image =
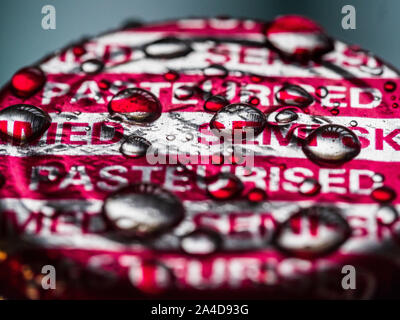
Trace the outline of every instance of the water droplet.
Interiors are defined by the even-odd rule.
[[[11,80],[11,84],[14,94],[20,97],[25,98],[32,96],[35,93],[42,88],[46,80],[46,77],[42,70],[36,67],[26,67],[16,72],[13,76]]]
[[[291,255],[303,258],[313,258],[330,253],[336,249],[347,240],[351,233],[351,229],[346,220],[341,215],[338,209],[333,207],[315,206],[314,207],[304,208],[290,217],[279,227],[275,236],[274,242],[278,248]]]
[[[83,45],[79,44],[80,45],[75,45],[72,49],[73,54],[77,57],[80,57],[87,52]]]
[[[253,96],[248,99],[248,103],[254,106],[256,106],[260,104],[260,99],[258,97],[254,96]]]
[[[398,213],[394,207],[385,205],[379,208],[376,213],[376,218],[380,224],[389,225],[396,221],[398,218]]]
[[[379,183],[379,182],[383,182],[385,177],[383,177],[385,176],[379,173],[377,173],[373,175],[372,178],[373,181]]]
[[[180,245],[181,248],[185,253],[193,255],[198,255],[202,256],[211,254],[215,252],[220,249],[222,242],[220,235],[216,232],[212,230],[204,229],[197,229],[186,235],[181,238]]]
[[[243,140],[250,134],[256,136],[262,132],[266,124],[266,120],[264,114],[259,110],[249,105],[240,103],[236,104],[231,104],[218,111],[210,121],[210,128],[216,130],[220,136],[223,136],[227,138],[231,138],[235,135]]]
[[[317,180],[311,178],[307,178],[300,184],[299,189],[300,194],[307,196],[313,196],[319,193],[321,189],[321,186]]]
[[[147,154],[146,153],[151,144],[149,141],[142,137],[141,136],[131,135],[123,142],[120,148],[120,152],[124,155],[131,158],[138,158],[142,157]]]
[[[109,113],[113,116],[117,116],[129,121],[133,121],[137,123],[149,123],[154,121],[161,116],[162,107],[160,102],[157,97],[150,92],[146,90],[138,88],[128,88],[117,93],[111,100],[108,106]]]
[[[185,136],[185,141],[189,141],[193,140],[194,137],[193,134],[189,133],[186,133]]]
[[[182,85],[175,90],[174,94],[175,98],[179,99],[180,100],[186,100],[190,98],[194,95],[196,90],[195,89],[194,87],[185,85]]]
[[[148,58],[159,59],[171,59],[180,57],[185,56],[190,53],[192,49],[189,44],[185,41],[177,38],[164,38],[159,40],[155,41],[144,46],[143,50],[145,54]]]
[[[96,74],[102,71],[104,67],[104,66],[103,62],[97,59],[90,59],[83,62],[80,67],[81,71],[87,74]]]
[[[166,138],[168,141],[172,141],[175,140],[176,136],[175,138],[175,135],[174,135],[170,134],[172,135],[167,135]]]
[[[333,115],[338,115],[340,112],[338,108],[334,108],[330,110],[330,113]]]
[[[107,80],[103,79],[98,82],[98,87],[102,90],[107,90],[111,87],[111,83]]]
[[[286,108],[281,111],[277,113],[275,118],[277,125],[286,125],[298,119],[298,115],[295,110],[296,109],[290,108]]]
[[[385,203],[393,201],[396,197],[397,196],[395,191],[391,188],[387,186],[382,186],[375,189],[371,192],[371,195],[372,199],[376,201],[381,203]]]
[[[397,103],[393,103],[392,106],[394,108],[398,108],[399,104]]]
[[[350,122],[350,126],[355,127],[358,125],[357,121],[353,120]]]
[[[287,57],[303,61],[320,56],[325,53],[331,51],[333,48],[332,40],[326,35],[320,26],[308,18],[296,15],[285,15],[278,18],[268,24],[265,33],[268,42],[274,47],[283,55]]]
[[[394,92],[396,90],[397,86],[395,82],[390,80],[386,82],[385,82],[384,86],[384,90],[388,92]]]
[[[251,75],[250,77],[250,81],[254,83],[261,83],[264,79],[264,77],[259,75]]]
[[[172,70],[168,71],[168,72],[164,74],[164,79],[168,81],[172,82],[176,81],[179,77],[179,76],[178,72]]]
[[[229,173],[220,173],[207,179],[206,184],[207,193],[213,198],[217,200],[227,200],[232,199],[239,196],[243,190],[243,185],[239,178],[233,174]]]
[[[0,126],[0,133],[6,137],[8,137],[17,142],[29,142],[41,136],[48,128],[50,126],[51,120],[50,116],[42,110],[32,105],[24,104],[17,104],[8,107],[0,111],[0,121],[12,122],[14,125],[4,126]],[[13,130],[9,132],[8,128],[13,128]]]
[[[304,141],[302,147],[304,153],[310,160],[322,166],[338,166],[354,158],[359,154],[361,147],[360,143],[356,135],[350,130],[343,126],[334,124],[327,124],[329,125],[324,125],[316,129],[309,134]]]
[[[171,193],[163,189],[156,185],[147,183],[141,183],[128,186],[121,189],[107,198],[104,203],[103,211],[107,220],[117,234],[127,237],[145,237],[155,235],[165,231],[177,225],[182,219],[184,215],[184,210],[180,201]]]
[[[90,131],[91,129],[91,127],[90,126],[86,126],[85,129],[85,131]]]
[[[299,86],[295,85],[285,85],[275,95],[278,102],[285,105],[291,105],[303,108],[311,104],[314,100],[312,96],[305,90]]]
[[[216,96],[212,96],[205,101],[204,105],[204,109],[207,111],[215,112],[218,111],[229,104],[229,102],[225,97],[218,95],[214,95]]]
[[[247,193],[247,197],[248,201],[255,203],[261,202],[266,200],[267,199],[267,195],[265,191],[263,189],[259,188],[253,188]]]
[[[207,67],[203,70],[204,75],[207,77],[218,77],[223,78],[227,76],[228,75],[228,71],[225,67],[221,65],[214,64]]]
[[[319,86],[318,88],[317,86],[315,93],[317,97],[321,98],[325,98],[328,94],[329,93],[327,88],[323,86]]]

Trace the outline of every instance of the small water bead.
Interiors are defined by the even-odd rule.
[[[176,81],[179,77],[179,73],[175,71],[172,70],[168,71],[168,72],[164,74],[164,79],[168,81],[172,82]]]
[[[334,108],[333,109],[332,108],[330,112],[332,115],[336,115],[335,116],[339,114],[340,112],[338,108]]]
[[[75,45],[72,49],[72,51],[75,56],[76,57],[80,57],[86,53],[87,52],[84,46],[80,44],[79,45]]]
[[[379,207],[375,215],[378,222],[378,223],[386,225],[390,225],[394,223],[398,218],[399,216],[397,210],[392,206],[386,205],[382,205],[384,206]]]
[[[275,95],[277,101],[284,105],[288,105],[295,106],[303,108],[311,104],[314,100],[313,98],[306,90],[299,86],[295,85],[287,84],[282,87]]]
[[[243,185],[239,178],[233,174],[229,173],[220,173],[212,177],[207,178],[206,184],[206,188],[207,192],[210,196],[216,200],[227,200],[239,197],[243,190]]]
[[[316,129],[309,134],[303,142],[302,147],[304,154],[312,161],[322,166],[338,166],[349,161],[358,155],[361,149],[361,145],[356,135],[350,130],[340,125],[332,124],[324,125]]]
[[[46,77],[44,73],[40,68],[36,67],[26,67],[16,72],[13,76],[11,80],[11,86],[15,95],[22,98],[27,98],[31,96],[42,88],[46,80]]]
[[[189,54],[193,50],[187,41],[176,38],[171,37],[167,37],[159,40],[157,40],[144,46],[143,50],[145,54],[148,58],[159,59],[172,59],[185,56]]]
[[[383,182],[385,179],[384,175],[380,174],[381,173],[377,173],[372,176],[372,180],[377,183]]]
[[[325,98],[327,96],[329,92],[327,88],[323,86],[320,86],[316,88],[315,95],[320,98]]]
[[[184,235],[181,239],[180,244],[181,249],[186,253],[191,255],[195,255],[202,256],[209,255],[219,250],[222,244],[222,239],[220,235],[216,232],[212,230],[206,229],[197,229],[188,234]]]
[[[223,78],[227,76],[228,75],[228,71],[225,67],[221,65],[214,64],[207,67],[203,70],[204,75],[207,77],[218,77]]]
[[[95,59],[90,59],[83,62],[80,67],[81,71],[87,74],[91,75],[99,73],[103,70],[104,66],[104,64],[101,60]]]
[[[138,88],[127,88],[117,93],[111,100],[108,106],[108,109],[111,116],[116,116],[121,117],[125,120],[132,121],[138,123],[151,123],[161,116],[162,107],[160,102],[156,96],[150,92],[146,90]]]
[[[263,76],[255,75],[251,75],[250,77],[250,81],[254,83],[259,83],[263,82],[264,78]]]
[[[397,196],[395,191],[391,188],[387,186],[382,186],[375,189],[371,192],[371,195],[372,199],[378,202],[383,203],[387,203],[393,201],[396,197]]]
[[[98,82],[98,87],[102,90],[106,90],[110,89],[111,85],[111,83],[107,80],[103,79]]]
[[[278,248],[288,254],[298,257],[312,259],[332,252],[338,248],[348,239],[351,234],[351,229],[348,223],[342,216],[338,208],[323,206],[315,206],[301,209],[296,213],[290,217],[283,223],[279,227],[273,241]]]
[[[131,158],[139,158],[145,156],[148,149],[151,145],[149,141],[142,137],[141,136],[131,135],[122,143],[120,148],[120,152],[124,155]]]
[[[399,104],[397,103],[393,103],[392,106],[394,108],[398,108]]]
[[[237,103],[239,104],[231,104],[218,111],[210,121],[210,128],[217,132],[219,136],[232,139],[231,138],[244,140],[253,135],[254,137],[262,132],[266,124],[266,120],[264,114],[259,110],[247,104]]]
[[[214,95],[207,99],[204,104],[204,108],[206,111],[215,112],[219,111],[221,109],[229,104],[229,101],[224,97],[220,95]]]
[[[357,121],[353,120],[350,122],[350,126],[353,127],[359,126],[358,125]]]
[[[103,212],[113,231],[117,234],[126,237],[146,237],[155,235],[168,230],[178,224],[182,219],[184,215],[184,210],[180,201],[171,193],[154,184],[146,183],[140,183],[125,187],[106,198],[103,207]]]
[[[317,180],[311,178],[307,178],[300,184],[299,189],[299,193],[306,196],[312,196],[316,195],[320,192],[321,188],[321,186]]]
[[[174,95],[176,99],[183,100],[187,100],[194,96],[196,92],[196,88],[192,87],[194,86],[182,85],[175,90]]]
[[[12,123],[12,126],[0,126],[0,133],[4,136],[9,138],[13,141],[20,143],[23,143],[31,141],[41,136],[49,127],[51,123],[51,119],[48,114],[39,108],[28,104],[17,104],[8,107],[0,111],[0,121],[4,121],[7,123]],[[15,128],[11,132],[7,128]]]
[[[267,196],[266,191],[260,188],[253,188],[248,192],[246,196],[248,200],[249,201],[253,203],[258,203],[266,200],[267,198]]]
[[[167,135],[166,138],[168,141],[172,141],[176,139],[176,136],[174,135]]]
[[[384,90],[388,92],[394,92],[396,90],[397,86],[395,82],[390,80],[388,81],[386,81],[384,85]]]
[[[258,97],[254,96],[253,96],[248,99],[248,103],[254,106],[256,106],[260,104],[260,99]]]

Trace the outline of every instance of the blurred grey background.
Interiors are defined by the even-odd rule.
[[[0,15],[1,43],[0,58],[1,64],[0,85],[4,84],[17,69],[36,61],[52,51],[84,36],[92,36],[104,31],[115,28],[130,19],[146,22],[192,16],[210,16],[223,15],[270,20],[281,14],[295,13],[308,16],[320,23],[332,36],[360,46],[373,52],[398,68],[400,67],[400,38],[398,32],[400,28],[400,0],[0,0]],[[42,30],[41,25],[42,17],[41,8],[47,4],[55,5],[56,11],[56,30]],[[346,3],[356,7],[356,30],[343,30],[341,26],[342,16],[341,9]]]

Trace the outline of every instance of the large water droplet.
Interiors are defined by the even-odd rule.
[[[217,200],[226,200],[234,198],[240,196],[243,190],[243,185],[239,178],[233,174],[229,173],[220,173],[207,179],[206,184],[207,193],[213,198]]]
[[[20,70],[14,74],[11,80],[11,84],[14,94],[22,98],[26,98],[32,95],[42,88],[46,80],[46,77],[42,70],[36,67],[27,67]]]
[[[28,142],[39,137],[49,128],[51,121],[50,116],[42,110],[32,105],[24,104],[17,104],[8,107],[0,111],[0,133],[5,137],[7,137],[16,142]]]
[[[276,98],[279,103],[286,105],[291,105],[301,107],[305,107],[309,105],[313,102],[313,98],[306,90],[299,86],[295,85],[284,85],[276,94]]]
[[[283,55],[292,58],[304,61],[321,55],[332,50],[333,48],[332,40],[325,34],[321,27],[311,20],[305,17],[294,15],[285,15],[276,19],[267,25],[265,32],[266,37],[269,43]]]
[[[186,235],[181,238],[180,245],[181,248],[185,253],[193,255],[200,255],[202,256],[214,253],[220,248],[222,243],[222,239],[219,234],[214,231],[206,229],[197,229]]]
[[[117,93],[111,100],[108,106],[109,113],[113,116],[122,117],[122,119],[139,123],[149,123],[154,121],[161,116],[162,107],[160,102],[157,97],[150,92],[146,90],[138,88],[127,88]]]
[[[180,57],[185,56],[191,52],[192,50],[188,42],[177,38],[165,38],[158,40],[148,44],[143,48],[143,50],[147,57],[155,59],[171,59]]]
[[[120,150],[122,154],[128,157],[135,158],[144,157],[142,156],[146,155],[147,149],[152,145],[149,141],[142,137],[141,136],[131,135],[122,143]]]
[[[216,96],[212,96],[205,101],[204,105],[204,109],[207,111],[215,112],[218,111],[230,103],[229,102],[225,97],[218,95],[214,95]]]
[[[172,228],[180,222],[184,215],[184,210],[180,201],[171,193],[163,189],[156,185],[145,183],[141,183],[128,186],[109,196],[104,202],[103,211],[107,220],[110,224],[117,235],[121,235],[127,237],[145,237],[154,235]]]
[[[302,149],[306,156],[312,161],[322,166],[339,166],[344,163],[351,160],[359,154],[361,147],[360,143],[356,135],[350,130],[343,126],[335,124],[328,124],[315,129],[303,142]]]
[[[250,135],[256,136],[262,132],[266,124],[266,120],[264,114],[259,110],[247,104],[237,103],[239,104],[233,104],[226,106],[216,113],[210,122],[210,128],[216,130],[220,136],[223,136],[227,138],[232,138],[236,134],[238,138],[245,139]]]
[[[293,215],[280,226],[275,236],[274,242],[278,248],[291,255],[304,258],[312,258],[330,253],[336,249],[347,240],[351,233],[351,229],[346,221],[341,215],[338,209],[333,207],[315,206],[309,208],[305,208]]]

